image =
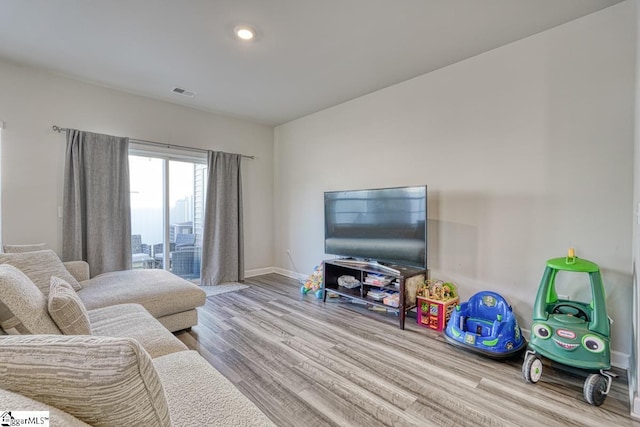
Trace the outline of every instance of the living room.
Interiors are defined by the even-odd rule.
[[[428,184],[428,265],[431,276],[457,283],[463,298],[488,288],[505,295],[528,331],[533,301],[545,261],[575,247],[578,255],[597,262],[602,269],[612,330],[612,364],[622,370],[630,369],[631,413],[640,414],[637,386],[637,285],[633,267],[639,261],[636,218],[640,179],[637,172],[637,51],[638,1],[627,0],[555,27],[362,96],[277,125],[206,111],[79,80],[4,58],[0,59],[0,108],[2,156],[2,243],[20,244],[44,242],[58,252],[62,246],[62,221],[59,214],[62,198],[65,139],[50,128],[55,125],[176,145],[244,154],[256,157],[242,163],[246,277],[275,273],[296,278],[307,276],[327,256],[323,244],[323,193],[327,191]]]

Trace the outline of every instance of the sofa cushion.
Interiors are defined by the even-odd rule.
[[[174,427],[188,427],[196,425],[217,426],[275,426],[265,415],[226,378],[195,351],[187,351],[167,355],[153,360],[157,372],[163,385]]]
[[[186,346],[166,329],[139,304],[122,304],[88,311],[91,324],[92,334],[98,336],[129,337],[137,340],[140,344],[149,354],[153,358],[174,352],[187,350]]]
[[[16,253],[31,252],[38,251],[46,249],[46,243],[36,243],[38,244],[15,245],[4,245],[2,250],[6,253]]]
[[[130,303],[139,303],[156,318],[193,309],[204,304],[206,300],[206,293],[197,286],[167,271],[158,269],[141,269],[104,273],[82,283],[83,288],[78,293],[88,309],[92,309],[119,304]]]
[[[64,261],[63,264],[66,270],[79,282],[90,279],[90,271],[89,264],[85,261]]]
[[[127,338],[84,336],[54,336],[34,335],[30,336],[10,336],[0,337],[0,387],[15,392],[65,411],[91,425],[98,426],[130,425],[151,426],[171,426],[167,403],[161,383],[150,357],[135,340]]]
[[[62,334],[49,315],[47,308],[47,298],[23,272],[9,264],[1,264],[0,269],[0,327],[9,335],[26,334]]]
[[[48,299],[48,311],[51,317],[64,335],[91,335],[91,328],[87,311],[82,301],[77,295],[72,286],[62,279],[53,276],[51,279],[50,291]]]
[[[11,409],[23,411],[49,411],[49,427],[89,427],[89,425],[81,421],[69,414],[54,407],[11,391],[0,389],[0,401],[2,405],[1,415],[4,409]]]
[[[55,276],[63,279],[73,286],[74,290],[80,290],[81,286],[77,280],[67,271],[62,262],[54,251],[50,250],[44,250],[40,251],[19,253],[0,254],[0,264],[9,264],[18,268],[35,283],[45,296],[48,296],[50,285],[50,277]]]

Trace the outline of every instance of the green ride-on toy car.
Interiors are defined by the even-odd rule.
[[[602,404],[609,392],[614,375],[607,371],[610,367],[610,322],[606,310],[604,289],[598,264],[577,257],[571,248],[567,257],[548,260],[537,294],[533,309],[533,323],[531,329],[531,336],[522,369],[523,376],[527,382],[536,383],[542,376],[542,365],[541,356],[566,366],[587,371],[589,374],[584,383],[583,396],[588,403],[598,406]],[[589,274],[592,300],[588,303],[559,299],[555,287],[555,279],[559,271]]]

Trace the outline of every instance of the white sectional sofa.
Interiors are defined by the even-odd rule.
[[[204,292],[196,286],[169,273],[119,272],[88,279],[88,267],[82,263],[70,263],[68,271],[53,252],[38,251],[28,255],[0,254],[0,409],[7,411],[48,411],[51,426],[119,426],[123,425],[174,426],[210,425],[215,426],[272,426],[271,421],[247,398],[195,351],[191,351],[169,331],[195,325],[192,312],[205,301]]]
[[[82,288],[77,292],[87,309],[93,309],[126,303],[137,303],[142,305],[146,310],[169,330],[173,332],[186,329],[197,324],[198,319],[196,308],[205,304],[206,293],[198,286],[164,270],[153,269],[149,270],[130,270],[105,273],[89,279],[88,266],[83,260],[64,264],[73,271]]]
[[[42,250],[0,254],[0,264],[8,263],[25,272],[41,290],[44,294],[48,295],[50,275],[56,275],[73,285],[88,310],[125,303],[137,303],[143,305],[147,311],[157,319],[168,329],[173,332],[191,327],[197,323],[197,307],[204,305],[206,297],[205,292],[197,286],[164,270],[133,270],[110,272],[91,277],[89,265],[83,261],[74,261],[62,263],[53,250]]]

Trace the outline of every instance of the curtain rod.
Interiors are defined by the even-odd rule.
[[[150,141],[136,139],[130,138],[131,142],[139,144],[155,146],[167,148],[174,148],[191,151],[203,153],[207,153],[208,150],[191,147],[184,146],[172,144],[167,144]],[[52,127],[53,131],[60,133],[61,132],[66,132],[69,128],[63,128],[53,125]],[[241,154],[242,158],[255,159],[255,156],[245,155]]]

